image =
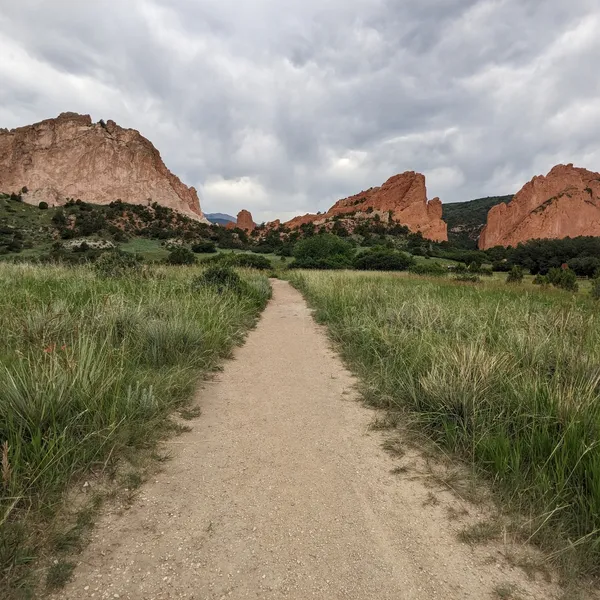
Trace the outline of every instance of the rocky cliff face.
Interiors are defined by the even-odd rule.
[[[406,172],[392,177],[380,187],[376,187],[339,201],[324,214],[318,215],[311,214],[297,217],[286,223],[285,226],[294,229],[311,222],[318,226],[325,223],[334,217],[354,213],[358,216],[372,217],[377,214],[381,220],[386,222],[390,219],[408,227],[412,232],[421,232],[424,237],[436,241],[444,241],[448,240],[446,223],[442,219],[442,204],[438,197],[428,202],[426,191],[425,178],[421,173]]]
[[[508,204],[502,203],[491,208],[488,214],[487,223],[482,231],[479,241],[479,248],[483,250],[496,246],[513,246],[531,239],[558,238],[585,236],[600,236],[600,174],[570,165],[556,165],[546,176],[537,176],[525,185]]]
[[[145,204],[154,202],[173,209],[195,219],[205,221],[196,190],[185,185],[167,169],[155,147],[136,130],[122,128],[112,121],[93,124],[89,115],[63,113],[57,118],[12,130],[0,130],[0,192],[12,192],[27,187],[29,191],[23,196],[24,202],[37,203],[43,200],[52,206],[63,204],[67,198],[80,199],[91,203],[106,204],[118,199],[128,203]]]
[[[250,212],[246,210],[242,210],[238,213],[236,222],[231,222],[227,224],[226,228],[231,229],[238,228],[249,232],[253,231],[256,227]]]

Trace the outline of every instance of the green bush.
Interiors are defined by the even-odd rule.
[[[227,289],[239,293],[243,293],[243,282],[238,273],[233,270],[230,266],[217,264],[210,267],[201,275],[195,278],[192,282],[192,288],[194,291],[207,287],[211,287],[215,289],[220,293]]]
[[[48,203],[44,201],[40,201],[38,205],[38,208],[42,210],[47,210],[49,207]]]
[[[509,272],[511,268],[510,263],[509,265],[508,261],[501,260],[497,261],[492,262],[492,271],[497,272]]]
[[[252,268],[260,270],[270,270],[272,267],[271,262],[266,258],[264,256],[252,254],[229,254],[226,261],[228,265],[239,267]]]
[[[593,278],[598,271],[600,271],[600,258],[587,256],[585,257],[579,257],[569,260],[567,264],[570,270],[574,271],[577,276],[588,277]]]
[[[431,261],[427,263],[417,263],[409,267],[409,272],[413,274],[419,275],[439,277],[446,276],[449,272],[447,268],[438,262]]]
[[[206,253],[216,253],[217,251],[215,243],[211,241],[203,241],[195,244],[191,248],[193,252],[197,254]]]
[[[534,277],[533,282],[534,285],[549,286],[550,282],[547,276],[538,274]]]
[[[592,282],[592,286],[591,293],[592,297],[597,300],[600,300],[600,277],[599,277]]]
[[[353,265],[351,259],[342,255],[337,255],[332,257],[313,259],[314,258],[295,259],[289,266],[290,269],[305,269],[328,270],[350,269]]]
[[[104,252],[95,262],[94,267],[95,272],[101,277],[121,277],[132,274],[137,273],[141,270],[142,260],[139,256],[118,250]]]
[[[329,258],[335,256],[344,256],[350,258],[354,255],[354,250],[352,244],[345,240],[331,234],[323,234],[311,237],[298,242],[294,250],[294,257],[298,259],[320,259]]]
[[[481,282],[481,278],[477,275],[473,274],[464,273],[457,275],[454,278],[455,281],[471,283],[479,283]]]
[[[196,263],[196,258],[193,252],[189,249],[185,247],[179,247],[172,250],[166,260],[167,263],[173,265],[191,265]]]
[[[261,271],[270,270],[272,267],[271,262],[263,256],[251,254],[232,253],[220,253],[212,257],[202,260],[202,264],[219,264],[231,267],[253,268]]]
[[[511,268],[506,280],[506,283],[515,283],[519,284],[523,282],[524,274],[523,270],[520,266],[516,265]]]
[[[376,247],[357,255],[354,259],[353,266],[359,270],[399,271],[407,270],[416,263],[414,259],[408,254],[391,249],[380,247]]]
[[[569,269],[557,268],[553,268],[549,270],[547,277],[550,283],[555,287],[567,290],[567,291],[578,292],[578,287],[577,278],[575,272]]]

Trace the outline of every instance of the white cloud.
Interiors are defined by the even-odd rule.
[[[324,209],[340,198],[381,183],[397,172],[413,169],[427,174],[429,194],[447,202],[513,192],[534,175],[548,171],[556,161],[573,162],[599,171],[600,79],[594,76],[600,57],[600,9],[594,0],[527,2],[520,0],[427,0],[401,3],[390,0],[257,0],[251,3],[234,0],[108,0],[98,3],[69,0],[0,2],[0,127],[14,127],[73,110],[138,129],[158,147],[168,167],[188,184],[200,189],[205,210],[236,213],[241,208],[251,209],[257,221]]]

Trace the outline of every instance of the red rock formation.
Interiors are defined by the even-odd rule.
[[[293,229],[299,227],[303,224],[312,222],[317,226],[321,225],[336,215],[343,215],[355,212],[366,217],[378,214],[381,219],[386,222],[391,219],[409,227],[412,232],[420,231],[424,237],[436,241],[447,241],[447,225],[442,219],[442,204],[438,197],[427,202],[425,178],[421,173],[407,172],[399,175],[393,176],[380,187],[376,187],[339,201],[325,213],[320,215],[309,214],[297,217],[287,222],[285,226]]]
[[[570,165],[556,165],[546,176],[536,176],[523,187],[509,204],[502,203],[490,208],[487,219],[487,224],[482,231],[479,240],[479,248],[483,250],[496,246],[513,246],[531,239],[551,239],[582,236],[600,236],[600,174]]]
[[[250,233],[252,231],[256,228],[256,224],[253,221],[252,216],[250,212],[246,210],[241,210],[237,216],[237,220],[235,223],[229,222],[226,226],[227,229],[233,229],[238,228]]]
[[[63,204],[67,198],[81,199],[90,203],[107,204],[117,199],[134,204],[147,204],[155,201],[195,219],[205,221],[196,190],[185,186],[164,164],[157,149],[136,130],[122,128],[112,121],[93,124],[89,115],[63,113],[58,118],[46,120],[36,124],[11,130],[0,130],[0,191],[11,192],[27,187],[29,192],[23,196],[24,201],[36,204],[43,200],[52,205]]]

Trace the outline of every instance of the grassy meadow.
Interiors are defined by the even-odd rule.
[[[405,414],[405,420],[426,434],[439,446],[460,456],[493,483],[501,504],[522,515],[520,534],[545,548],[551,561],[574,565],[583,571],[599,574],[600,554],[600,306],[587,295],[493,282],[477,285],[392,274],[299,271],[289,274],[289,280],[305,294],[319,321],[325,323],[349,365],[364,381],[366,398],[375,405]]]
[[[212,285],[191,285],[203,271],[200,267],[157,267],[138,271],[123,277],[102,277],[89,267],[34,266],[26,264],[0,264],[0,471],[0,586],[10,598],[30,597],[29,564],[36,557],[55,555],[48,532],[61,513],[67,492],[75,483],[84,481],[89,472],[110,472],[120,460],[140,449],[152,450],[153,445],[176,427],[168,415],[191,399],[197,380],[240,343],[271,295],[267,278],[255,272],[241,270],[242,284],[237,290]],[[54,579],[64,579],[64,573],[55,572]]]

